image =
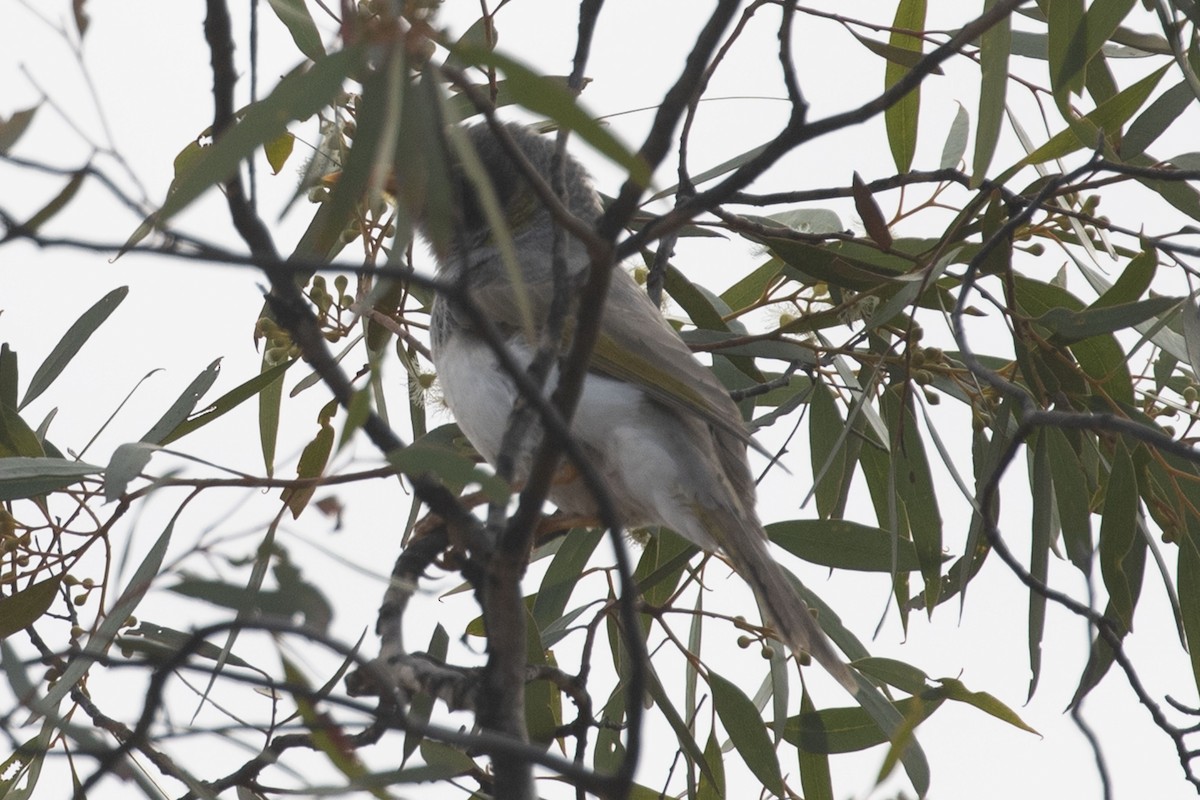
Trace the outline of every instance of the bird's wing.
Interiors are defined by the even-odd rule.
[[[678,412],[694,416],[758,449],[726,389],[707,367],[698,361],[677,333],[666,324],[659,311],[629,275],[619,268],[615,268],[598,339],[590,367],[592,371],[635,385],[657,402]],[[515,289],[507,280],[493,280],[485,284],[471,286],[471,296],[482,312],[505,333],[516,333],[522,329]],[[542,280],[525,282],[525,300],[536,319],[545,319],[552,291],[551,282]]]
[[[757,448],[726,388],[707,367],[700,363],[676,332],[666,324],[659,311],[635,282],[620,269],[614,275],[598,341],[593,354],[592,370],[634,384],[655,400],[671,409],[695,416]]]

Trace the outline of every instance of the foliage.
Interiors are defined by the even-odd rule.
[[[830,756],[880,747],[880,781],[899,765],[919,796],[932,780],[917,736],[922,722],[954,703],[1031,732],[1019,715],[986,690],[875,655],[819,596],[800,586],[826,631],[873,689],[861,706],[826,704],[763,626],[716,608],[704,588],[722,566],[666,530],[643,540],[629,574],[600,547],[600,532],[576,530],[533,547],[517,646],[532,678],[522,693],[530,747],[462,734],[435,702],[486,705],[480,668],[447,663],[448,620],[418,661],[387,634],[406,597],[380,611],[384,653],[438,676],[410,698],[385,695],[378,710],[346,695],[341,680],[372,673],[358,647],[329,635],[331,586],[296,564],[281,520],[302,515],[325,483],[405,474],[417,494],[405,532],[436,542],[436,520],[417,524],[422,501],[453,528],[466,506],[491,500],[494,524],[510,490],[479,466],[453,425],[428,428],[425,404],[433,381],[425,335],[433,292],[455,290],[410,270],[423,259],[412,238],[412,219],[446,203],[444,125],[512,105],[592,146],[629,179],[608,209],[622,225],[610,242],[652,294],[664,291],[680,334],[727,385],[764,442],[805,425],[808,459],[783,458],[791,493],[812,496],[814,516],[772,520],[767,532],[780,549],[810,564],[862,573],[891,593],[899,620],[961,608],[983,570],[1012,570],[1026,586],[1027,654],[1007,656],[1038,687],[1048,606],[1060,604],[1086,621],[1093,644],[1070,703],[1075,709],[1102,680],[1126,682],[1179,753],[1186,779],[1199,788],[1185,731],[1137,681],[1138,665],[1123,649],[1148,583],[1164,586],[1183,640],[1160,655],[1188,662],[1200,686],[1200,460],[1193,450],[1200,368],[1200,310],[1192,293],[1200,154],[1155,151],[1200,96],[1200,17],[1191,3],[1159,4],[1146,14],[1131,1],[986,2],[983,15],[944,32],[929,25],[925,0],[899,0],[883,22],[768,3],[717,4],[734,22],[706,49],[702,37],[643,148],[628,148],[581,104],[578,79],[544,75],[498,44],[505,15],[491,8],[456,41],[445,38],[430,4],[361,3],[335,24],[322,4],[271,0],[270,9],[294,41],[298,67],[181,150],[165,200],[103,249],[257,265],[275,288],[259,320],[220,320],[254,330],[263,368],[212,400],[219,360],[200,373],[140,439],[91,464],[51,434],[52,414],[34,410],[128,294],[122,287],[95,301],[25,382],[9,343],[0,348],[0,654],[15,702],[0,718],[16,750],[0,768],[0,795],[28,798],[55,748],[74,754],[71,777],[86,788],[138,754],[193,796],[273,796],[258,776],[278,759],[308,792],[319,788],[298,748],[317,750],[341,783],[383,796],[404,782],[470,780],[488,794],[508,762],[530,762],[596,794],[635,795],[835,797]],[[679,185],[652,196],[644,189],[680,118],[687,143],[709,78],[764,19],[780,29],[781,82],[793,116],[770,140],[700,173],[678,155]],[[277,489],[277,513],[253,547],[167,558],[184,507],[220,484],[151,470],[248,401],[256,402],[263,475],[238,477],[237,486]],[[159,709],[172,674],[199,673],[205,698],[219,682],[247,682],[271,693],[271,718],[251,757],[213,767],[176,751]],[[879,97],[842,114],[809,120],[790,50],[802,24],[852,33],[864,64],[883,75]],[[780,174],[779,158],[797,146],[821,147],[853,125],[880,115],[896,175],[847,185],[751,194],[753,180]],[[311,221],[283,259],[244,223],[258,219],[238,201],[245,164],[262,158],[277,175],[305,140],[314,148],[294,200]],[[930,136],[921,81],[962,62],[973,66],[980,104],[958,112],[944,137],[938,169],[919,170],[918,136]],[[122,572],[96,557],[123,519],[169,485],[191,488],[139,563]],[[41,233],[82,199],[80,184],[117,187],[93,164],[61,169],[63,189],[31,216],[3,215],[5,240],[63,244]],[[282,408],[323,379],[327,396],[293,479],[274,478]],[[248,259],[175,226],[183,211],[218,184],[253,255]],[[757,258],[721,293],[672,251],[698,252],[717,236],[752,244]],[[627,785],[642,706],[680,742],[672,769],[653,763]],[[153,621],[153,597],[166,591],[221,611],[218,624],[188,632]],[[479,571],[496,568],[467,536],[440,565],[461,571],[485,603],[470,635],[497,625]],[[123,708],[88,683],[121,664],[152,675],[145,708]],[[386,432],[384,362],[407,374],[407,447]],[[0,153],[24,170],[39,166],[18,157],[37,107],[0,118]],[[387,466],[360,473],[339,472],[334,458],[353,436],[380,446]],[[403,765],[367,766],[369,746],[392,728],[404,730]],[[244,636],[265,629],[277,638],[280,667],[239,655]],[[1029,505],[1000,513],[1001,477],[1010,472],[1028,485]],[[331,672],[308,671],[286,642],[300,642],[335,659]],[[1093,589],[1082,598],[1052,565],[1064,559]],[[223,2],[209,1],[208,35],[216,54]],[[129,769],[147,796],[159,796],[145,772]],[[330,377],[355,360],[365,365],[352,380]],[[301,314],[285,298],[299,284],[307,301]],[[86,33],[85,3],[75,2],[78,42]],[[727,661],[731,643],[763,658]],[[305,378],[291,371],[302,357],[316,368]],[[846,231],[849,208],[864,234]],[[466,687],[453,703],[441,686]],[[660,649],[681,658],[645,660]]]

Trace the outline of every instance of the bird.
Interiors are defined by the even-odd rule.
[[[614,264],[596,346],[569,431],[598,471],[625,528],[667,527],[707,552],[721,552],[752,590],[776,637],[798,656],[810,655],[853,695],[859,687],[855,674],[835,650],[769,548],[767,535],[756,511],[756,489],[746,453],[751,437],[729,392],[696,357],[633,278]],[[431,241],[438,277],[464,288],[477,308],[492,322],[516,364],[527,368],[539,346],[537,325],[544,329],[554,287],[554,220],[525,176],[530,165],[550,186],[556,146],[553,140],[520,123],[498,123],[529,165],[521,167],[486,121],[459,129],[503,216],[521,278],[517,286],[503,256],[504,238],[492,228],[477,168],[473,177],[462,165],[466,159],[450,157],[449,220],[416,213],[416,229]],[[519,390],[471,316],[449,298],[438,293],[431,306],[431,353],[444,401],[465,436],[484,459],[495,466]],[[586,169],[569,153],[562,156],[562,203],[579,221],[594,228],[604,209]],[[549,499],[565,514],[596,518],[597,504],[579,475],[568,471],[550,487]],[[591,262],[582,242],[564,232],[566,273],[573,286],[579,286]],[[516,456],[515,482],[531,462],[535,437]],[[545,391],[550,394],[558,377],[551,369]]]

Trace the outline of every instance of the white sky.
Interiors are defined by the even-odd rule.
[[[103,464],[116,446],[139,437],[183,387],[215,357],[225,358],[213,398],[246,380],[259,367],[250,332],[261,303],[261,278],[251,271],[130,255],[110,264],[105,255],[16,244],[0,249],[0,337],[19,351],[24,381],[75,317],[110,289],[129,284],[130,296],[53,388],[28,410],[31,425],[58,407],[50,437],[60,446],[80,450],[142,376],[161,367],[92,446],[86,459]],[[905,639],[892,613],[874,641],[870,640],[887,602],[887,581],[792,563],[806,583],[825,598],[875,654],[907,660],[934,677],[959,677],[973,690],[989,692],[1016,710],[1043,738],[1021,732],[965,706],[945,705],[918,731],[933,771],[932,798],[1091,797],[1100,795],[1090,749],[1064,713],[1087,654],[1086,629],[1053,605],[1048,613],[1041,687],[1031,703],[1023,707],[1028,681],[1025,629],[1027,594],[994,557],[973,586],[960,618],[956,602],[939,608],[932,621],[914,613]],[[202,4],[93,1],[83,57],[116,146],[154,201],[163,198],[174,155],[210,123],[208,55],[202,39]],[[332,562],[304,540],[315,541],[377,576],[389,569],[409,500],[392,481],[337,492],[349,506],[340,534],[312,511],[286,528],[282,541],[337,604],[334,633],[352,641],[372,622],[383,584]],[[610,115],[655,104],[674,77],[701,18],[693,2],[610,0],[598,32],[584,102],[597,115]],[[771,138],[786,114],[777,77],[772,13],[763,13],[752,38],[762,46],[737,48],[709,89],[709,97],[740,97],[705,104],[691,149],[694,173]],[[5,116],[46,94],[95,142],[105,137],[68,48],[16,0],[0,0],[0,20],[8,34],[0,59],[0,113]],[[1115,671],[1093,692],[1084,710],[1105,746],[1117,797],[1192,797],[1171,747]],[[853,107],[880,91],[883,67],[837,25],[801,16],[797,34],[798,74],[815,119]],[[786,159],[761,189],[846,185],[855,169],[868,180],[894,173],[880,121],[811,143]],[[1129,650],[1151,692],[1195,704],[1195,687],[1157,577],[1148,573]],[[522,0],[501,12],[500,48],[551,74],[566,74],[574,47],[575,3]],[[961,102],[974,116],[976,67],[960,59],[924,86],[923,127],[915,168],[936,168],[947,128]],[[185,516],[179,542],[246,532],[248,552],[273,508],[271,498],[214,494],[207,509]],[[252,409],[246,407],[178,448],[249,473],[261,471]],[[123,241],[139,221],[91,187],[46,231],[109,242]],[[48,104],[15,153],[69,167],[81,164],[91,149]],[[744,242],[681,247],[677,264],[722,289],[756,258]],[[315,412],[326,396],[318,388],[285,405],[278,475],[292,475],[294,456],[315,431]],[[62,184],[0,165],[0,207],[19,216],[36,211]],[[796,511],[797,482],[807,491],[807,450],[798,446],[793,476],[773,475],[762,489],[764,521],[816,515],[813,508]],[[121,526],[112,544],[119,555],[131,537],[134,564],[183,495],[156,497],[149,511]],[[868,797],[883,750],[832,759],[838,796]],[[179,227],[238,248],[218,194],[213,191],[176,221]],[[443,602],[427,598],[407,629],[412,647],[424,647],[435,619],[468,620],[476,611],[466,596]],[[293,65],[290,43],[264,3],[262,10],[264,87]],[[1006,481],[1004,531],[1017,554],[1028,551],[1024,477],[1018,473]],[[965,535],[965,505],[947,478],[939,488],[948,546],[956,555]],[[186,629],[198,608],[157,591],[141,617]],[[259,177],[268,221],[292,189],[294,158],[280,178]],[[612,118],[612,126],[628,143],[638,142],[652,116],[643,111]],[[52,761],[37,797],[68,796],[64,762]],[[458,31],[478,13],[478,4],[456,0],[445,8],[445,23]],[[278,242],[285,251],[308,220],[303,203],[278,228]],[[579,147],[602,191],[613,192],[618,173]],[[379,459],[360,442],[338,460],[339,469],[360,468]],[[1055,563],[1050,574],[1058,587],[1086,596],[1077,572]],[[952,437],[968,423],[948,398],[936,411]],[[812,677],[819,707],[845,702],[823,675]],[[859,2],[852,13],[886,23],[891,2]],[[931,26],[952,25],[960,4],[942,3],[931,9]],[[391,363],[393,414],[403,414],[402,369]],[[730,660],[730,670],[753,670],[743,689],[754,693],[762,663]],[[39,4],[39,12],[67,25],[70,3]],[[1063,261],[1055,254],[1034,268],[1047,280]],[[661,775],[662,756],[647,755],[644,780]],[[1016,158],[1015,140],[1007,130],[999,164]],[[121,797],[130,789],[109,781],[95,797]],[[1154,148],[1165,155],[1193,147],[1186,139]],[[872,796],[887,798],[905,787],[894,779]],[[234,497],[247,500],[230,520],[221,514]],[[717,585],[723,593],[745,594],[732,578]],[[857,225],[851,205],[837,204],[842,219]],[[183,465],[159,456],[150,470]],[[378,767],[389,763],[386,751],[369,756]],[[658,176],[661,186],[675,182],[669,168]],[[678,676],[677,663],[657,668]],[[302,139],[314,129],[296,125]]]

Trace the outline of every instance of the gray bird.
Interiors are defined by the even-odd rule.
[[[602,476],[624,526],[667,526],[708,552],[722,551],[751,588],[780,639],[796,653],[811,653],[852,695],[859,689],[852,671],[835,652],[783,570],[770,554],[767,537],[755,510],[755,487],[747,460],[748,431],[726,389],[694,355],[625,270],[614,268],[599,337],[571,430]],[[478,192],[461,167],[454,169],[451,233],[438,238],[434,220],[418,220],[423,234],[434,240],[439,277],[465,283],[473,300],[498,328],[519,365],[528,365],[539,343],[528,339],[528,318],[520,312],[524,298],[535,323],[544,327],[552,294],[552,218],[490,128],[484,123],[465,129],[466,138],[486,173],[510,232],[523,286],[515,289]],[[455,305],[438,295],[432,306],[432,353],[445,400],[465,435],[484,458],[495,464],[518,392],[490,347]],[[581,164],[565,157],[565,206],[583,222],[593,226],[602,213],[601,202]],[[554,142],[518,124],[505,129],[535,170],[550,183]],[[549,498],[567,514],[595,517],[596,505],[581,479],[555,482]],[[568,235],[565,250],[568,273],[578,280],[590,263],[582,245]],[[516,460],[518,482],[536,442],[528,442]],[[552,391],[557,374],[551,372],[546,392]]]

